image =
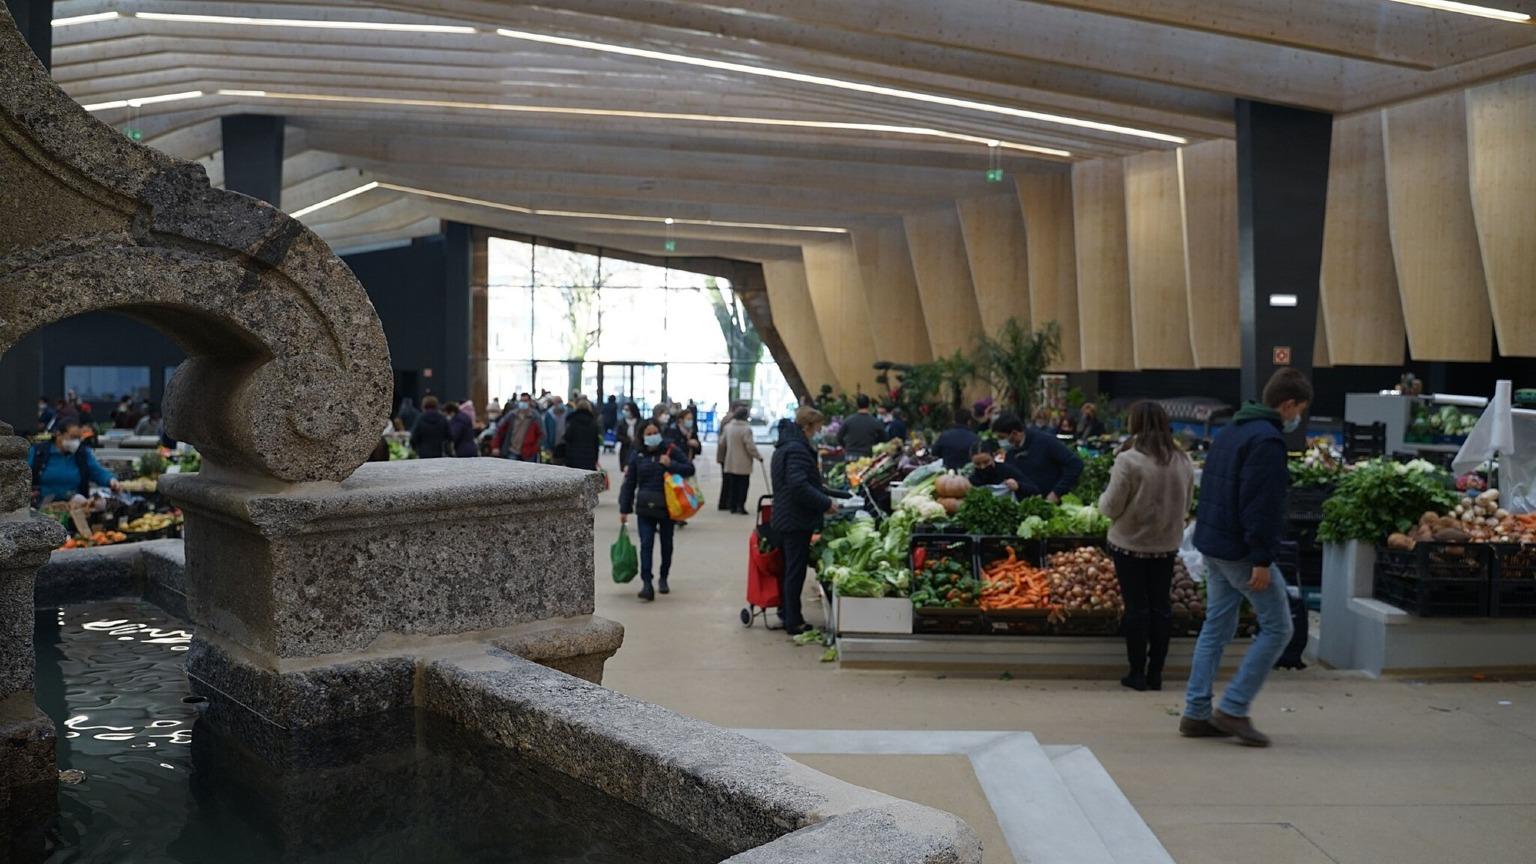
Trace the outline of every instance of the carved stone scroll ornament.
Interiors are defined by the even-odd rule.
[[[85,312],[106,309],[146,322],[178,342],[189,355],[167,386],[164,409],[168,434],[196,445],[210,467],[289,482],[343,479],[367,459],[386,423],[393,380],[383,328],[365,292],[348,268],[307,228],[264,202],[212,188],[202,168],[139,145],[89,115],[53,83],[0,6],[0,354],[43,325]]]

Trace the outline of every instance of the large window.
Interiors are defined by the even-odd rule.
[[[750,327],[727,279],[531,243],[491,238],[488,250],[488,308],[489,376],[491,395],[504,399],[522,390],[618,396],[648,406],[663,396],[678,401],[696,400],[702,408],[723,407],[739,395],[754,401],[761,413],[780,417],[793,403],[792,393],[771,358],[743,328]]]
[[[73,391],[82,401],[93,402],[114,401],[127,395],[137,402],[150,399],[150,368],[137,366],[66,366],[64,370],[64,385],[67,391]]]

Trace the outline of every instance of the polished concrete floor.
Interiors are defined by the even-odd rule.
[[[1357,675],[1313,669],[1275,673],[1255,707],[1255,723],[1276,739],[1271,750],[1245,749],[1224,741],[1180,739],[1175,733],[1181,692],[1134,693],[1112,681],[999,679],[925,673],[841,671],[820,661],[820,647],[796,647],[782,633],[741,626],[750,518],[707,510],[678,535],[671,594],[646,605],[608,578],[606,553],[618,530],[617,483],[597,509],[598,613],[626,625],[625,646],[609,664],[606,685],[729,728],[1032,731],[1043,744],[1081,744],[1090,748],[1180,864],[1536,862],[1536,681],[1373,681]],[[959,757],[818,756],[800,758],[821,770],[889,793],[949,809],[971,822],[988,846],[988,862],[1010,862],[995,820],[965,760]],[[700,473],[711,502],[718,491],[718,470],[710,463]],[[813,600],[808,599],[808,618],[820,620]],[[755,475],[753,501],[764,482]]]

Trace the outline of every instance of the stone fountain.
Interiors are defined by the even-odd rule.
[[[54,85],[0,9],[0,323],[0,354],[39,327],[82,312],[107,309],[149,323],[175,339],[189,355],[167,386],[166,430],[204,455],[202,472],[168,479],[164,490],[186,513],[184,553],[147,549],[92,550],[49,565],[51,593],[79,572],[110,593],[131,589],[174,597],[197,631],[186,661],[191,687],[212,706],[204,719],[235,730],[257,760],[295,763],[335,723],[414,708],[480,734],[485,748],[509,748],[733,852],[733,861],[979,862],[976,835],[951,815],[844,784],[738,736],[600,687],[603,665],[623,641],[619,625],[594,617],[593,510],[600,480],[586,472],[488,459],[363,463],[385,425],[392,381],[382,327],[362,287],[325,244],[299,223],[260,201],[211,188],[202,169],[142,147],[95,120]],[[0,827],[12,833],[46,818],[54,800],[54,729],[33,703],[31,634],[35,573],[63,539],[60,527],[29,512],[25,444],[5,427],[0,445],[0,772]]]

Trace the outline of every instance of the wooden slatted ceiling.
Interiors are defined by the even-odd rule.
[[[1119,160],[1099,160],[1074,164],[1071,177],[1079,316],[1083,366],[1090,370],[1134,370],[1136,366],[1127,256],[1126,204],[1123,163]]]
[[[1193,359],[1198,368],[1237,368],[1241,365],[1238,286],[1238,232],[1236,149],[1234,141],[1219,140],[1194,145],[1180,150],[1188,318]]]
[[[1133,328],[1134,363],[1138,369],[1191,369],[1195,367],[1188,304],[1184,222],[1179,154],[1173,152],[1154,152],[1124,159],[1124,189],[1126,220],[1127,258]]]
[[[1462,93],[1455,93],[1387,109],[1382,116],[1390,232],[1410,349],[1416,360],[1487,362],[1491,356],[1492,321],[1469,189],[1466,123]]]

